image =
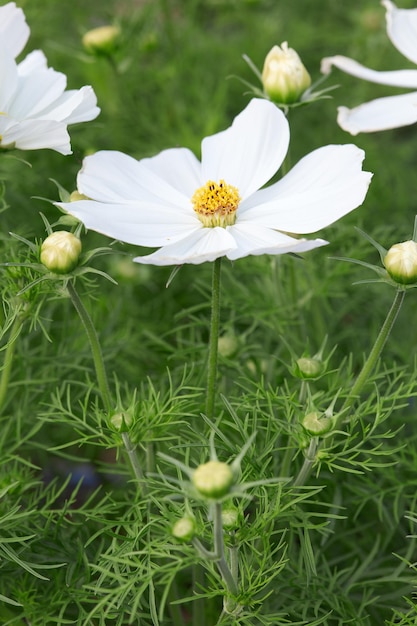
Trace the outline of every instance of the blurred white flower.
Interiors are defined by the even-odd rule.
[[[89,121],[96,118],[100,111],[93,89],[89,85],[77,90],[66,91],[66,76],[47,67],[47,60],[41,51],[33,51],[21,62],[17,64],[15,58],[28,40],[29,30],[22,12],[12,2],[0,8],[0,149],[16,148],[26,150],[45,148],[53,149],[63,154],[71,154],[70,138],[67,129],[67,124]]]
[[[22,9],[16,7],[15,2],[11,2],[0,7],[0,39],[1,45],[11,53],[14,58],[18,56],[26,44],[30,34],[30,30],[26,22],[25,16]]]
[[[334,222],[360,205],[365,197],[372,174],[360,170],[364,152],[353,145],[330,145],[316,150],[300,161],[284,178],[264,189],[260,189],[276,172],[284,160],[289,144],[289,127],[285,115],[272,103],[263,99],[253,99],[227,130],[206,138],[202,141],[202,159],[201,164],[190,150],[182,148],[167,149],[156,156],[138,161],[120,152],[102,151],[86,158],[78,177],[78,191],[91,199],[57,204],[82,221],[87,227],[128,243],[161,248],[152,254],[135,258],[137,262],[158,265],[197,264],[224,256],[232,260],[251,255],[303,252],[327,244],[322,239],[306,240],[289,234],[312,233]]]
[[[414,124],[417,120],[417,91],[410,93],[376,99],[352,109],[343,106],[338,108],[338,122],[342,129],[347,131],[353,135],[363,132],[372,132],[390,129]],[[417,9],[399,9],[389,0],[382,0],[382,5],[386,7],[387,34],[394,46],[409,60],[417,64]],[[356,77],[376,83],[403,88],[417,89],[417,70],[408,69],[393,71],[376,71],[368,68],[347,57],[339,55],[322,59],[322,73],[329,73],[332,65]]]

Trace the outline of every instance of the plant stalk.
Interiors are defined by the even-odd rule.
[[[208,361],[207,384],[207,389],[205,413],[208,418],[212,419],[214,415],[214,411],[216,391],[217,368],[218,352],[218,346],[220,319],[220,286],[221,264],[221,256],[213,262],[212,285],[212,293],[211,316]]]

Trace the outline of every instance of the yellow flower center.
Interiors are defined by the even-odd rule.
[[[206,184],[196,190],[192,198],[193,207],[199,218],[205,227],[226,227],[234,224],[236,220],[236,211],[241,199],[237,188],[228,184],[222,179],[218,183],[209,180]]]

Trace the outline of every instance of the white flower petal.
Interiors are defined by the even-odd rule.
[[[63,121],[67,124],[73,124],[83,122],[90,121],[96,118],[101,111],[97,106],[97,98],[91,86],[85,86],[78,90],[70,90],[63,93],[46,108],[42,112],[42,116],[46,116],[50,119],[59,121]]]
[[[58,122],[45,120],[25,120],[17,122],[6,117],[7,125],[7,130],[3,130],[2,135],[2,144],[6,146],[10,144],[15,144],[15,147],[22,150],[29,150],[49,148],[54,150],[64,155],[71,154],[70,138],[66,128],[66,125]]]
[[[138,206],[150,204],[155,205],[160,205],[164,211],[166,207],[171,209],[175,220],[177,215],[183,219],[187,216],[194,221],[198,219],[192,208],[189,197],[179,192],[148,168],[142,162],[117,151],[99,151],[93,155],[86,157],[83,162],[83,166],[77,177],[79,191],[90,198],[101,202],[120,203],[124,201],[133,202]],[[153,218],[157,221],[159,216],[153,213]]]
[[[336,67],[341,70],[353,76],[372,82],[402,88],[417,88],[417,70],[378,71],[373,70],[364,66],[352,59],[341,55],[323,58],[321,64],[321,71],[326,74],[330,72],[332,66]]]
[[[17,88],[18,82],[18,78],[16,62],[10,53],[5,48],[1,47],[0,50],[0,83],[1,87],[0,92],[0,112],[4,114],[8,109]]]
[[[260,188],[274,175],[281,165],[288,150],[289,138],[289,126],[284,114],[274,105],[270,101],[259,99],[253,99],[241,113],[235,118],[231,127],[224,131],[204,139],[202,143],[202,176],[205,183],[208,179],[218,182],[222,178],[229,184],[237,187],[242,198],[246,198]]]
[[[387,27],[387,32],[390,39],[394,45],[406,58],[417,64],[417,9],[398,9],[390,0],[383,0],[382,3],[387,9],[386,17]]]
[[[55,71],[51,68],[44,70],[39,70],[19,77],[19,82],[14,99],[8,111],[9,115],[19,120],[27,118],[41,117],[45,109],[51,105],[64,92],[66,85],[66,78],[64,74]]]
[[[197,158],[189,149],[183,148],[166,149],[154,157],[142,159],[141,163],[158,176],[163,179],[173,187],[190,198],[198,188],[207,181],[202,180],[201,173],[201,165]]]
[[[25,57],[18,65],[19,71],[19,75],[24,76],[36,71],[44,70],[48,70],[47,60],[43,52],[39,50],[34,50]]]
[[[26,22],[24,12],[19,8],[17,8],[15,2],[10,2],[0,8],[0,37],[2,45],[7,48],[14,58],[18,56],[23,49],[27,42],[30,34],[30,30]]]
[[[127,243],[152,247],[164,246],[179,240],[194,232],[204,229],[202,223],[192,214],[183,214],[172,209],[172,207],[160,204],[145,203],[141,205],[133,200],[128,203],[104,203],[91,200],[81,200],[76,202],[64,203],[54,203],[84,223],[86,227],[111,237]]]
[[[413,93],[381,98],[369,102],[352,109],[345,107],[339,107],[337,121],[342,129],[356,136],[359,132],[373,132],[391,129],[405,126],[413,124],[417,122],[417,91]]]
[[[290,252],[304,252],[327,244],[329,242],[319,239],[314,240],[298,239],[289,236],[285,234],[251,222],[252,223],[237,223],[227,229],[231,234],[235,240],[237,245],[236,249],[229,252],[225,255],[231,260],[235,260],[250,255],[273,254],[282,254]]]
[[[244,223],[259,224],[289,233],[306,234],[315,232],[331,224],[360,205],[364,200],[372,175],[362,171],[361,166],[365,153],[354,145],[331,145],[317,149],[305,157],[280,181],[258,192],[238,208],[238,221]]]
[[[185,263],[196,264],[213,261],[218,258],[233,250],[236,244],[233,237],[228,233],[226,229],[218,227],[219,228],[204,228],[191,234],[177,242],[171,245],[163,247],[149,255],[135,258],[134,261],[145,264],[151,264],[160,266],[171,265],[180,265]]]

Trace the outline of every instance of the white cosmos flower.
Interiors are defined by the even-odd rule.
[[[27,150],[45,148],[53,149],[63,154],[71,154],[70,138],[67,129],[68,124],[89,121],[97,117],[100,111],[93,89],[87,85],[78,90],[66,90],[66,76],[47,67],[47,60],[41,51],[31,52],[21,63],[16,63],[15,57],[26,43],[29,33],[23,14],[12,2],[0,8],[0,148],[15,148]]]
[[[13,58],[17,57],[23,49],[26,44],[29,37],[30,31],[25,19],[23,11],[19,8],[17,8],[15,2],[9,2],[9,3],[0,7],[0,41],[2,46],[7,49],[13,56]]]
[[[78,177],[78,191],[90,199],[57,204],[82,221],[86,227],[128,243],[160,248],[152,254],[135,258],[137,262],[158,265],[197,264],[224,256],[232,260],[251,255],[303,252],[327,244],[321,239],[308,240],[287,234],[312,233],[332,223],[363,203],[372,174],[360,170],[365,153],[353,145],[330,145],[316,150],[300,161],[284,178],[266,188],[259,190],[276,172],[284,160],[289,144],[289,127],[285,115],[269,101],[254,98],[228,129],[203,140],[201,164],[190,150],[182,148],[167,149],[156,156],[138,161],[119,152],[102,151],[86,158]]]
[[[338,122],[341,128],[354,135],[363,132],[372,132],[410,125],[417,122],[417,90],[413,92],[394,96],[380,98],[351,109],[344,107],[338,107]],[[382,0],[382,4],[386,9],[387,34],[394,46],[409,60],[417,65],[417,9],[399,9],[389,0]],[[332,65],[356,77],[376,83],[402,88],[417,89],[417,70],[408,69],[393,71],[377,71],[370,69],[347,57],[339,55],[322,59],[322,73],[330,72]]]

